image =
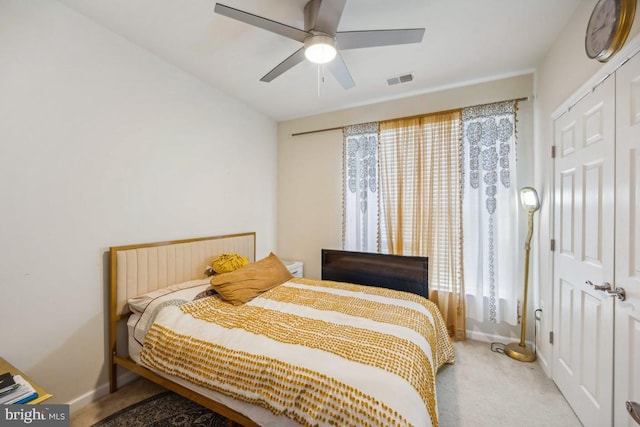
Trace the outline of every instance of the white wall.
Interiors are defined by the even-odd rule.
[[[550,117],[558,107],[578,90],[582,85],[599,71],[604,65],[587,57],[584,48],[584,35],[589,18],[597,0],[584,0],[579,6],[569,22],[550,50],[538,65],[536,73],[536,91],[534,136],[535,184],[542,198],[540,214],[536,217],[537,241],[532,243],[533,260],[535,265],[533,270],[537,293],[534,303],[543,310],[538,339],[538,359],[547,373],[551,375],[551,358],[552,348],[549,342],[549,332],[553,329],[552,314],[553,253],[549,249],[550,241],[553,236],[552,226],[553,222],[552,196],[553,184],[553,162],[551,158],[551,145],[553,145],[553,123]],[[640,33],[640,26],[637,14],[628,42]],[[616,55],[609,62],[616,61]]]
[[[258,258],[275,249],[276,211],[276,123],[63,6],[50,0],[0,0],[0,269],[0,354],[26,372],[54,395],[53,403],[79,402],[106,383],[106,295],[108,246],[249,231],[257,231]]]
[[[435,92],[404,99],[375,104],[278,123],[278,256],[304,261],[304,272],[307,277],[320,278],[320,254],[322,248],[342,248],[342,130],[336,130],[299,136],[291,136],[295,133],[408,116],[530,96],[533,94],[533,74],[527,74],[463,87]],[[520,327],[467,320],[468,329],[475,338],[490,339],[508,337],[519,338]],[[530,165],[532,129],[520,125],[518,149],[519,166],[525,169],[524,176],[533,174]],[[522,215],[522,224],[526,229],[526,215]],[[531,106],[527,105],[527,114],[531,119]],[[531,185],[533,182],[522,182],[518,185]],[[522,243],[526,233],[523,228]]]

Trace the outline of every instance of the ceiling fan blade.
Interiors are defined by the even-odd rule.
[[[217,13],[228,17],[263,29],[303,43],[310,34],[308,32],[259,16],[246,12],[218,3],[216,3],[214,10]]]
[[[305,22],[305,30],[309,31],[313,30],[325,33],[331,36],[335,34],[343,12],[346,0],[312,0],[307,3],[304,10]]]
[[[327,66],[332,74],[341,85],[345,89],[349,89],[355,86],[355,83],[340,53],[338,53],[334,59],[334,60],[327,64]]]
[[[305,59],[304,48],[300,48],[290,56],[279,64],[268,73],[259,80],[267,83],[271,81],[293,67],[301,62]]]
[[[338,32],[336,35],[336,44],[338,49],[352,49],[403,44],[421,43],[425,30],[424,28],[417,28],[415,29],[370,30],[366,31],[358,31]]]

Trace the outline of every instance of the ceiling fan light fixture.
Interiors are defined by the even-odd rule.
[[[331,37],[327,35],[314,35],[307,38],[304,43],[304,53],[306,58],[310,61],[317,64],[324,64],[332,61],[335,57],[337,53],[335,46],[335,40]]]

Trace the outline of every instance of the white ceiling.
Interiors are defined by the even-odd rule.
[[[305,61],[269,83],[259,82],[260,78],[300,47],[300,43],[284,37],[214,13],[215,0],[60,0],[65,4],[132,42],[154,53],[178,67],[279,121],[385,100],[394,99],[460,85],[530,72],[552,44],[582,0],[347,0],[338,31],[425,27],[426,31],[421,44],[381,47],[343,51],[342,55],[357,86],[345,91],[327,70],[324,83],[319,84],[319,67]],[[303,29],[303,9],[307,0],[222,0],[222,4]],[[387,78],[413,72],[414,81],[388,87]]]

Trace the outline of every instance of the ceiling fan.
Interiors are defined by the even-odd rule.
[[[347,0],[311,0],[304,6],[304,30],[300,29],[256,15],[217,3],[214,12],[266,30],[303,43],[303,46],[279,64],[259,80],[266,82],[270,82],[305,59],[321,64],[326,63],[330,71],[344,89],[350,89],[356,85],[343,59],[338,51],[343,50],[403,44],[417,43],[421,42],[425,31],[424,28],[356,31],[336,31]]]

